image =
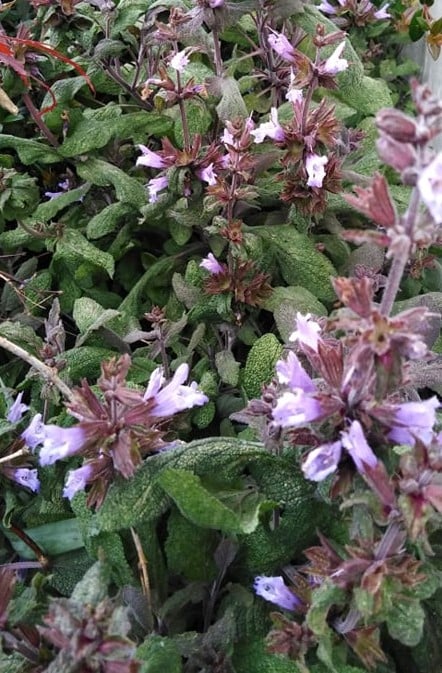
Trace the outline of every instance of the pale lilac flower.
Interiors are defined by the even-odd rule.
[[[271,32],[268,36],[268,43],[273,50],[280,56],[286,60],[293,61],[295,55],[295,51],[293,45],[289,41],[282,33],[278,33],[270,28]]]
[[[331,14],[332,15],[336,14],[336,8],[327,1],[329,0],[322,0],[321,4],[319,5],[318,5],[317,9],[327,14]]]
[[[60,427],[56,425],[44,425],[45,436],[39,456],[39,461],[42,466],[50,465],[57,461],[74,455],[82,449],[86,441],[86,435],[84,429],[79,426],[67,428]]]
[[[256,144],[262,143],[267,136],[276,141],[283,141],[285,138],[284,130],[280,125],[278,121],[278,113],[277,108],[271,108],[270,121],[259,125],[257,128],[251,131],[251,135],[253,135]]]
[[[290,87],[287,92],[285,98],[289,101],[294,105],[302,103],[303,99],[303,93],[302,89],[299,89],[295,87]]]
[[[388,8],[390,3],[388,3],[375,12],[373,16],[378,20],[381,20],[391,18],[391,14],[387,11]]]
[[[168,187],[169,182],[167,176],[160,176],[156,178],[153,178],[148,182],[147,186],[149,194],[149,202],[153,203],[157,202],[158,198],[158,192],[159,192]]]
[[[225,4],[224,0],[209,0],[209,4],[210,8],[214,9],[222,6]]]
[[[324,74],[334,75],[347,69],[348,67],[348,60],[340,58],[341,55],[345,48],[345,41],[338,45],[332,54],[325,62],[320,69],[321,73]]]
[[[290,610],[294,610],[299,606],[301,602],[290,590],[285,584],[281,576],[272,577],[259,576],[255,578],[254,585],[254,589],[257,595],[274,604],[275,604],[284,609]]]
[[[287,384],[291,389],[300,388],[305,392],[316,392],[316,387],[312,380],[303,367],[295,354],[290,350],[286,359],[277,361],[276,366],[276,370],[279,382],[282,384]]]
[[[217,175],[214,170],[214,164],[210,163],[207,167],[197,170],[197,174],[200,179],[206,182],[210,185],[215,185],[217,182]]]
[[[355,464],[358,471],[361,473],[365,473],[365,464],[371,467],[375,467],[378,461],[376,456],[367,442],[361,425],[358,421],[353,421],[351,424],[348,432],[342,432],[341,435],[342,446],[347,450]]]
[[[220,139],[222,143],[226,145],[235,146],[235,141],[233,136],[227,128],[225,128],[222,135]]]
[[[90,464],[86,464],[77,469],[69,471],[63,492],[63,496],[71,500],[77,492],[84,490],[93,473],[93,469]]]
[[[437,398],[433,397],[420,402],[407,402],[395,407],[392,421],[394,425],[389,434],[389,439],[399,444],[405,444],[414,446],[416,437],[426,444],[431,441],[433,434],[432,430],[436,420],[436,409],[441,406]]]
[[[308,176],[307,185],[311,187],[321,188],[326,174],[324,166],[329,162],[327,156],[321,156],[313,153],[307,155],[305,165]]]
[[[22,486],[29,488],[32,492],[38,492],[40,488],[40,482],[38,478],[36,469],[20,468],[16,468],[11,474],[11,476],[14,481]]]
[[[23,396],[23,392],[20,392],[17,396],[14,402],[11,406],[7,414],[6,419],[11,423],[18,423],[21,419],[23,414],[28,410],[29,410],[29,406],[21,402]]]
[[[162,386],[166,380],[163,374],[163,370],[160,366],[153,371],[151,375],[143,397],[144,402],[151,397],[155,397],[160,390]]]
[[[325,444],[309,452],[308,456],[302,465],[302,471],[307,479],[318,482],[323,480],[331,474],[336,471],[339,462],[341,457],[342,449],[341,441]]]
[[[186,49],[178,52],[170,59],[170,66],[179,72],[182,73],[186,67],[189,63],[189,58],[186,52]]]
[[[25,442],[28,447],[32,450],[36,448],[40,444],[44,441],[45,437],[45,426],[42,421],[42,414],[36,414],[31,421],[29,425],[23,432],[21,435],[21,437]]]
[[[303,315],[298,311],[296,319],[296,323],[297,329],[290,335],[289,340],[292,341],[298,341],[302,344],[307,346],[317,353],[318,350],[318,344],[320,339],[319,334],[321,331],[321,327],[312,317],[310,313]]]
[[[58,182],[58,186],[61,190],[56,192],[48,191],[44,192],[44,196],[48,197],[51,200],[69,191],[70,187],[70,183],[68,179],[66,178],[65,180],[61,181]]]
[[[202,260],[199,266],[207,270],[212,274],[219,274],[224,272],[224,268],[222,264],[214,257],[213,253],[209,253],[206,258]]]
[[[171,381],[163,388],[164,379],[161,370],[155,370],[152,375],[143,397],[146,401],[154,397],[155,405],[152,410],[151,415],[158,418],[167,417],[193,407],[194,406],[203,406],[208,400],[207,396],[200,392],[195,381],[188,385],[183,385],[188,376],[189,370],[188,365],[183,362],[177,369]]]
[[[139,144],[138,147],[142,152],[142,156],[138,157],[136,161],[136,166],[144,166],[152,168],[165,168],[167,165],[167,163],[162,156],[146,147],[145,145]]]
[[[417,184],[421,197],[428,209],[436,224],[442,224],[442,152],[439,152],[433,160],[422,172],[418,180]]]
[[[284,392],[277,402],[272,412],[273,419],[279,425],[283,427],[292,427],[301,426],[316,420],[322,417],[324,412],[318,400],[304,392],[300,387],[291,391]]]

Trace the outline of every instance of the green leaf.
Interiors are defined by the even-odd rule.
[[[54,556],[78,549],[84,546],[77,519],[66,519],[57,521],[32,528],[26,529],[25,533],[41,548],[43,552],[50,556]],[[20,557],[31,560],[36,558],[34,552],[15,534],[9,533],[8,529],[1,527],[3,533],[8,539],[11,545]]]
[[[330,281],[331,277],[336,275],[336,271],[328,258],[316,249],[314,243],[307,235],[299,233],[292,225],[276,225],[271,227],[255,227],[254,231],[262,236],[264,243],[270,245],[273,252],[275,261],[279,266],[282,276],[288,285],[301,286],[305,288],[315,296],[321,302],[330,303],[334,301],[335,294]]]
[[[2,336],[34,355],[38,354],[43,345],[42,339],[36,334],[34,329],[29,325],[22,324],[19,322],[5,321],[0,323],[0,336]]]
[[[56,150],[40,142],[11,135],[4,134],[0,134],[0,149],[5,148],[13,148],[17,153],[21,162],[25,165],[31,165],[39,162],[47,164],[60,162],[61,157]]]
[[[181,513],[190,521],[201,527],[220,530],[227,534],[244,533],[251,533],[258,524],[259,505],[254,516],[240,517],[206,489],[198,476],[184,470],[170,468],[163,471],[158,480],[159,484],[174,501]]]
[[[118,531],[133,526],[142,521],[156,521],[170,507],[170,499],[157,481],[162,470],[170,467],[182,470],[191,470],[200,475],[218,473],[227,481],[241,473],[245,466],[258,456],[267,455],[261,444],[233,439],[210,438],[196,441],[182,447],[150,457],[129,481],[113,484],[105,501],[94,517],[89,521],[91,535],[96,535],[100,531]]]
[[[425,615],[424,611],[419,601],[409,599],[402,602],[396,598],[387,616],[387,625],[389,633],[391,637],[410,647],[416,646],[422,638]]]
[[[296,663],[288,658],[281,655],[271,654],[267,651],[265,641],[263,637],[257,638],[247,640],[235,645],[233,660],[236,673],[301,673],[301,670]]]
[[[320,637],[325,636],[330,633],[330,627],[328,626],[327,619],[328,612],[332,606],[339,605],[344,603],[346,594],[344,590],[335,585],[330,581],[326,581],[312,593],[312,602],[307,614],[306,622],[315,635]]]
[[[172,639],[155,635],[150,635],[138,648],[136,652],[136,658],[144,662],[142,669],[142,673],[182,673],[182,661],[176,645]]]
[[[116,194],[117,200],[131,204],[138,208],[147,203],[147,196],[145,188],[137,179],[130,177],[124,171],[113,165],[105,161],[93,158],[90,158],[85,161],[77,164],[77,172],[78,176],[85,180],[89,181],[93,184],[103,187],[113,185]]]
[[[228,350],[216,352],[215,359],[216,368],[221,379],[225,383],[232,386],[236,386],[238,382],[239,377],[240,363],[236,361],[232,352]]]
[[[242,380],[243,386],[249,398],[252,399],[260,397],[262,386],[269,383],[275,375],[275,366],[283,351],[283,347],[274,334],[268,333],[256,340],[249,352],[243,373]]]
[[[87,235],[88,239],[98,239],[114,231],[118,226],[121,220],[134,213],[134,210],[132,205],[128,203],[116,202],[106,207],[102,210],[89,221],[87,227]]]
[[[62,238],[58,240],[52,262],[63,261],[68,267],[76,269],[83,262],[87,262],[104,270],[111,277],[113,277],[114,269],[114,259],[111,255],[101,250],[87,240],[78,230],[66,229],[63,234]]]
[[[244,118],[248,116],[248,111],[239,89],[237,81],[231,77],[226,77],[218,80],[218,85],[220,89],[221,99],[216,107],[217,114],[221,122],[229,121],[236,118],[240,117]]]
[[[90,184],[87,183],[77,188],[69,191],[40,204],[26,221],[30,223],[47,222],[53,218],[59,212],[73,203],[81,200],[86,195],[90,188]]]
[[[167,524],[168,535],[165,545],[165,550],[169,571],[175,574],[181,574],[189,581],[211,581],[215,579],[218,573],[213,556],[218,543],[218,536],[216,532],[197,526],[184,517],[174,508],[169,516]]]
[[[92,299],[85,297],[77,299],[74,303],[73,312],[73,317],[82,336],[76,339],[76,347],[81,346],[91,333],[99,329],[108,322],[121,314],[117,311],[112,309],[105,309]]]
[[[115,356],[115,352],[106,348],[90,346],[82,346],[66,351],[61,358],[66,362],[66,369],[63,370],[62,377],[66,371],[67,376],[74,382],[78,382],[81,378],[86,377],[90,380],[96,378],[100,375],[101,363],[104,360]]]
[[[98,560],[94,565],[89,568],[80,582],[75,587],[71,597],[71,600],[81,603],[96,606],[108,596],[108,586],[110,582],[110,570],[108,564]]]

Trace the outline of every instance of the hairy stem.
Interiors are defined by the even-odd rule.
[[[386,316],[390,314],[394,302],[398,291],[405,267],[409,258],[412,242],[412,235],[418,212],[420,201],[420,196],[418,188],[414,187],[411,195],[409,207],[404,217],[404,225],[405,233],[408,238],[407,244],[405,246],[405,236],[403,249],[395,252],[394,257],[387,280],[382,299],[380,309],[381,313]]]

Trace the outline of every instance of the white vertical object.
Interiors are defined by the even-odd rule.
[[[420,78],[422,82],[426,82],[432,90],[433,94],[442,100],[442,52],[437,60],[433,59],[426,45],[424,37],[417,43],[410,45],[406,50],[407,55],[421,65],[421,74]],[[436,20],[442,17],[442,0],[435,0],[434,4],[430,7],[431,16]],[[435,139],[434,146],[438,151],[442,151],[442,134]]]

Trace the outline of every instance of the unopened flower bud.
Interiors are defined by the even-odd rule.
[[[378,129],[392,138],[400,142],[405,143],[414,142],[423,140],[422,133],[422,129],[418,129],[418,124],[416,120],[400,111],[392,108],[384,108],[377,113],[375,122]]]
[[[387,134],[381,133],[376,143],[377,150],[380,157],[386,164],[391,166],[396,170],[401,172],[415,165],[416,161],[416,153],[414,148],[411,144],[399,141]]]

